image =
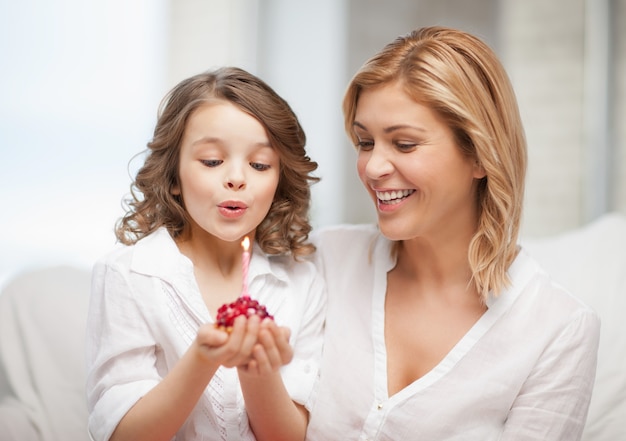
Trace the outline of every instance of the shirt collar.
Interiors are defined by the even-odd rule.
[[[135,245],[133,260],[131,264],[131,271],[151,276],[156,276],[171,283],[178,279],[181,271],[193,274],[193,264],[187,257],[180,252],[175,242],[165,227],[161,227],[139,241]],[[284,282],[288,282],[288,276],[282,265],[277,265],[272,261],[283,256],[269,256],[262,251],[256,242],[252,249],[249,271],[250,281],[258,276],[267,275]]]
[[[397,253],[392,253],[393,247],[396,241],[389,240],[379,232],[377,233],[371,246],[372,254],[378,261],[377,263],[381,264],[385,272],[389,272],[396,266],[397,260]]]

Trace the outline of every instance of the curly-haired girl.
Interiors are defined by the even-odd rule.
[[[317,371],[317,361],[321,348],[324,296],[323,284],[311,264],[300,259],[315,249],[308,241],[309,225],[310,184],[318,180],[310,174],[318,167],[305,153],[305,134],[290,106],[263,81],[240,68],[227,67],[194,76],[181,82],[165,98],[145,160],[132,185],[127,212],[116,225],[116,236],[123,245],[102,259],[94,267],[88,329],[88,380],[89,429],[94,440],[189,440],[193,439],[254,440],[303,439],[307,421],[307,403]],[[269,309],[275,320],[241,316],[236,319],[230,334],[214,326],[219,305],[232,302],[241,295],[242,279],[249,280],[249,294]],[[241,241],[247,235],[253,242],[249,272],[243,275]]]

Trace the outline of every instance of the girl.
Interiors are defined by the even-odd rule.
[[[311,175],[318,165],[305,155],[305,134],[288,104],[260,79],[238,68],[224,68],[185,79],[166,96],[144,164],[133,183],[127,214],[117,223],[116,237],[125,245],[99,261],[94,267],[88,329],[88,374],[87,387],[90,433],[94,440],[302,440],[306,428],[308,399],[317,370],[317,360],[321,345],[324,297],[323,285],[310,263],[297,261],[314,250],[306,240],[311,228],[308,221]],[[242,240],[246,235],[254,241],[248,274],[249,292],[273,314],[276,320],[238,317],[230,334],[216,328],[214,322],[218,306],[234,301],[242,292]]]

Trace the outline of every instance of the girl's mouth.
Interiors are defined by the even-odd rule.
[[[242,216],[245,212],[248,207],[243,202],[237,201],[226,201],[219,204],[218,207],[219,212],[224,216],[230,218],[236,218]]]

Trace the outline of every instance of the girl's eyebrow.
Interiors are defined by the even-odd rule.
[[[200,138],[191,142],[191,146],[196,146],[202,144],[206,144],[220,142],[221,140],[220,138],[208,136],[204,136]],[[274,148],[269,140],[266,141],[261,141],[254,144],[258,146],[259,147],[267,147]]]
[[[219,138],[212,137],[208,136],[204,136],[194,141],[190,144],[194,146],[200,144],[211,143],[219,141]]]
[[[367,128],[362,124],[357,121],[354,121],[352,125],[354,126],[352,127],[357,127],[363,129],[363,130],[367,130]]]

